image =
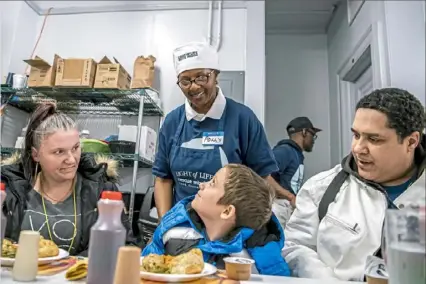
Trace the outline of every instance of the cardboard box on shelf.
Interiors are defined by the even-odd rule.
[[[108,59],[105,55],[98,64],[97,67],[95,79],[94,88],[109,88],[128,89],[130,88],[131,78],[128,72],[124,68],[118,61],[114,56],[115,63]]]
[[[147,126],[142,126],[141,133],[139,152],[140,156],[153,162],[155,157],[157,138],[157,133],[151,128]],[[118,140],[122,140],[127,141],[136,142],[137,130],[137,126],[133,125],[119,125],[119,129]]]
[[[157,133],[152,129],[148,127],[142,129],[142,133],[141,137],[143,137],[142,143],[141,150],[142,155],[152,162],[154,162],[155,158],[156,149],[157,137]]]
[[[131,85],[131,88],[134,89],[149,87],[153,86],[154,79],[155,67],[154,67],[156,59],[153,55],[147,56],[149,57],[139,56],[137,57],[134,64],[133,77]]]
[[[140,150],[140,155],[145,158],[151,161],[152,162],[154,162],[155,156],[157,139],[157,135],[155,131],[152,129],[148,127],[144,126],[145,127],[142,127],[141,137]]]
[[[94,60],[89,58],[85,59],[76,59],[72,58],[68,59],[64,59],[60,58],[57,63],[56,74],[55,86],[64,87],[81,87],[92,88],[94,83],[96,68],[97,64]]]
[[[29,77],[27,83],[28,87],[50,87],[54,86],[56,77],[56,72],[57,64],[60,58],[56,53],[54,56],[53,64],[51,65],[47,62],[41,58],[37,56],[33,59],[22,60],[31,66]]]

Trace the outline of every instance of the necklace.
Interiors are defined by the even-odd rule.
[[[72,247],[77,233],[77,214],[76,201],[75,184],[75,180],[74,178],[73,183],[71,189],[73,191],[73,195],[74,215],[74,228],[73,235],[68,251],[69,254],[70,252]],[[53,243],[53,240],[48,218],[47,212],[45,204],[44,197],[45,192],[42,190],[40,190],[42,199],[42,204],[45,217],[48,231],[50,239]],[[41,183],[41,176],[40,179],[40,189],[42,188]],[[46,194],[50,199],[55,200],[51,198]],[[69,192],[68,190],[67,195]]]
[[[67,191],[65,195],[58,199],[53,198],[50,196],[44,191],[43,190],[43,194],[53,201],[56,202],[60,202],[64,200],[65,198],[66,197],[67,197],[69,193],[72,189],[72,188],[71,186],[70,190]]]

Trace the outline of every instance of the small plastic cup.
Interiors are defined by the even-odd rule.
[[[222,260],[225,262],[225,269],[228,277],[233,280],[242,281],[249,280],[251,275],[252,265],[256,262],[253,260],[248,258],[240,257],[227,257]]]
[[[365,270],[366,279],[368,284],[387,284],[388,282],[388,274],[387,270],[386,265],[383,259],[380,258],[375,256],[368,256],[367,258]]]
[[[369,276],[367,274],[366,278],[367,280],[367,284],[388,284],[388,280],[387,278],[383,278],[379,277]]]

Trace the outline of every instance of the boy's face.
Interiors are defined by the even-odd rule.
[[[225,192],[224,185],[226,180],[227,174],[227,169],[222,167],[216,174],[213,179],[206,183],[201,183],[199,187],[200,188],[193,201],[192,202],[192,207],[202,218],[207,219],[214,221],[221,220],[235,220],[235,207],[232,205],[225,205],[219,204],[219,200],[224,196]]]

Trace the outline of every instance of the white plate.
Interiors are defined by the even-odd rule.
[[[205,263],[204,266],[202,273],[198,274],[167,274],[153,273],[141,271],[140,274],[142,279],[152,281],[171,283],[175,283],[179,282],[179,283],[192,281],[208,276],[215,274],[217,272],[217,268],[209,263]],[[141,260],[143,259],[142,257]]]
[[[59,249],[59,253],[57,256],[53,257],[39,258],[38,261],[39,264],[46,264],[65,258],[69,256],[69,253],[66,251],[62,249]],[[1,266],[13,266],[15,260],[14,258],[10,258],[0,257]]]

